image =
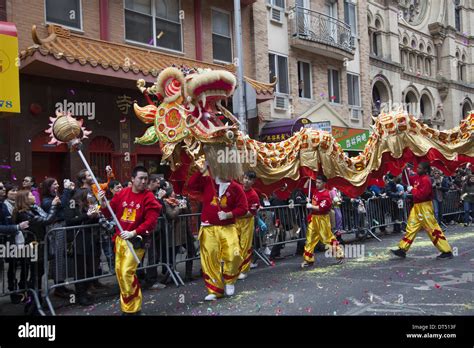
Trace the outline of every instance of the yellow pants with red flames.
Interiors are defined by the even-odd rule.
[[[451,248],[434,215],[433,205],[431,201],[426,201],[428,202],[415,203],[410,212],[405,235],[399,243],[399,248],[405,251],[408,251],[421,228],[425,229],[434,245],[440,252],[451,252]]]
[[[120,303],[122,312],[129,313],[135,313],[141,311],[142,299],[142,293],[138,279],[136,275],[136,271],[138,264],[127,246],[126,241],[119,237],[115,238],[115,270],[120,289]],[[134,249],[140,261],[143,258],[145,251],[144,249]]]
[[[222,297],[224,293],[224,284],[233,284],[236,282],[242,262],[238,233],[237,228],[235,224],[223,226],[201,226],[199,233],[201,263],[205,284],[207,289],[210,294],[214,294],[218,297]]]

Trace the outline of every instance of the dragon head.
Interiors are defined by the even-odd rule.
[[[230,72],[222,70],[199,70],[193,74],[189,74],[186,78],[186,109],[187,111],[186,124],[188,128],[193,134],[196,139],[204,143],[212,143],[233,142],[239,127],[236,117],[222,105],[222,101],[226,101],[233,94],[236,84],[236,77]]]

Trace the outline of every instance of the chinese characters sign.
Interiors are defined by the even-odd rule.
[[[342,149],[346,151],[362,151],[366,144],[370,135],[369,130],[361,129],[347,128],[332,126],[332,133],[337,142],[341,145]]]

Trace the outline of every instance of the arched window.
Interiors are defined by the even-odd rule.
[[[412,91],[408,91],[410,92],[406,93],[405,100],[405,109],[409,114],[416,115],[418,111],[418,100],[416,94]]]
[[[430,76],[431,76],[432,72],[431,74],[431,58],[426,58],[425,61],[425,75]]]
[[[423,71],[423,57],[420,55],[418,55],[417,58],[417,67],[416,71],[422,73]]]
[[[388,83],[385,79],[381,77],[377,77],[372,89],[372,115],[377,116],[380,114],[382,107],[389,103],[391,96],[389,88]]]
[[[474,111],[473,109],[474,109],[471,103],[468,99],[466,99],[463,104],[462,109],[462,119],[466,118],[468,114],[470,111]]]
[[[420,113],[422,114],[422,118],[431,120],[433,116],[433,108],[431,100],[427,94],[423,94],[420,100]]]

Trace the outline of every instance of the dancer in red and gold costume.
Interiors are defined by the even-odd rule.
[[[344,255],[343,251],[331,230],[331,226],[329,213],[332,206],[332,200],[328,191],[325,187],[327,179],[324,175],[319,175],[316,180],[316,189],[311,198],[311,202],[307,202],[307,207],[311,212],[311,220],[307,228],[306,243],[304,250],[304,260],[300,267],[305,268],[313,264],[314,264],[314,249],[320,240],[325,244],[333,249],[332,254],[337,258],[338,262],[342,262]]]
[[[417,172],[418,176],[409,179],[414,185],[408,187],[407,191],[412,192],[414,204],[410,212],[405,235],[399,243],[399,249],[390,251],[395,255],[402,258],[406,258],[406,252],[408,251],[420,229],[425,229],[434,245],[441,253],[437,258],[439,259],[452,258],[453,256],[451,248],[435,217],[432,202],[433,196],[431,180],[429,176],[431,168],[428,162],[423,162],[418,165]]]
[[[260,206],[259,198],[256,192],[252,187],[257,177],[255,171],[249,171],[244,174],[243,181],[243,189],[247,198],[248,208],[247,214],[242,217],[236,219],[236,223],[237,227],[243,260],[238,278],[240,280],[247,278],[250,267],[253,251],[252,247],[253,245],[253,241],[255,217]]]
[[[123,230],[121,234],[117,226],[113,240],[115,243],[115,269],[120,288],[121,295],[120,299],[122,313],[130,315],[135,314],[141,314],[142,295],[136,272],[138,264],[126,244],[127,239],[131,242],[138,257],[141,261],[145,253],[144,245],[144,239],[150,237],[156,226],[160,213],[162,207],[156,199],[152,192],[146,189],[148,181],[148,172],[145,167],[139,166],[134,168],[132,175],[132,187],[125,188],[116,194],[110,202],[111,207],[118,218]],[[109,211],[105,208],[107,204],[103,203],[101,210],[106,217],[110,217]],[[104,195],[104,191],[99,191],[99,196],[101,200]]]
[[[236,219],[245,215],[248,210],[246,196],[241,186],[235,181],[218,177],[213,178],[209,174],[204,175],[207,171],[207,163],[189,179],[188,189],[194,191],[202,193],[202,204],[201,225],[199,233],[201,262],[205,283],[209,294],[204,299],[208,301],[216,300],[225,294],[229,296],[233,295],[235,290],[235,283],[239,274],[239,270],[243,260],[241,254],[238,234],[236,224]]]

